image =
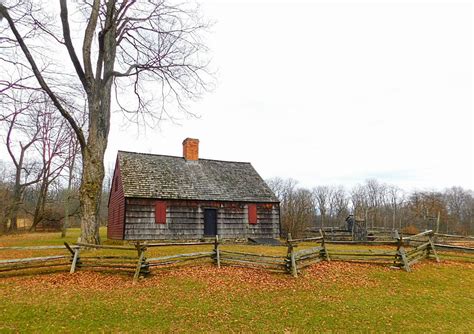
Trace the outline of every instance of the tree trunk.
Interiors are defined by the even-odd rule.
[[[17,223],[17,214],[18,210],[15,210],[12,214],[10,221],[10,225],[9,230],[10,233],[16,232],[18,230]]]
[[[70,159],[68,180],[68,184],[64,209],[65,215],[62,226],[61,233],[61,238],[65,238],[66,236],[67,229],[69,225],[69,210],[71,193],[72,181],[73,173],[75,162],[75,157],[73,154]]]
[[[8,226],[8,219],[5,215],[2,219],[2,221],[0,225],[0,235],[5,234],[7,232]]]
[[[14,193],[12,206],[10,212],[10,221],[9,232],[16,232],[17,230],[17,223],[18,211],[19,211],[22,198],[22,194],[21,187],[17,181],[14,187]]]
[[[68,188],[66,196],[66,201],[65,205],[64,210],[65,217],[64,218],[61,230],[61,238],[65,238],[66,236],[67,229],[69,225],[69,204],[70,200],[69,196],[70,192],[70,188]]]
[[[83,166],[81,188],[80,186],[81,222],[81,241],[89,243],[100,244],[99,227],[100,223],[99,218],[99,213],[104,175],[104,156],[107,145],[110,126],[111,92],[113,81],[111,75],[104,81],[98,74],[99,78],[95,80],[91,91],[88,95],[89,123],[87,143],[86,147],[82,147]],[[96,73],[104,73],[104,77],[113,73],[114,69],[116,48],[116,34],[117,28],[114,19],[116,11],[114,1],[108,1],[106,7],[106,18],[104,28],[99,34],[99,49]]]
[[[31,227],[30,227],[29,231],[36,231],[36,228],[39,223],[43,220],[47,195],[48,195],[49,181],[47,174],[46,172],[43,176],[42,182],[40,188],[34,214],[33,222]]]
[[[87,243],[96,244],[100,244],[99,226],[100,224],[98,217],[102,191],[102,185],[104,177],[104,168],[103,164],[106,142],[105,138],[105,146],[96,144],[92,145],[90,142],[92,134],[89,134],[89,143],[88,147],[83,153],[83,163],[82,180],[80,188],[81,223],[81,241]]]

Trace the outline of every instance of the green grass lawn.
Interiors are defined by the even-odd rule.
[[[154,269],[152,275],[134,284],[129,274],[111,272],[107,273],[82,270],[71,276],[64,271],[34,275],[26,272],[20,275],[0,275],[0,332],[314,332],[318,331],[365,332],[471,332],[474,327],[474,263],[444,260],[439,264],[429,260],[416,265],[411,273],[375,265],[334,262],[315,264],[296,279],[288,275],[270,273],[257,270],[226,267],[218,269],[211,264],[197,264],[170,269]],[[25,245],[50,245],[63,243],[56,232],[0,237],[0,246]],[[285,254],[285,247],[227,245],[227,249],[241,250],[259,253]],[[160,248],[156,252],[162,254],[211,249],[212,245],[211,246]],[[67,239],[71,243],[77,239],[79,231],[71,230]],[[0,257],[7,258],[8,254],[0,253]]]

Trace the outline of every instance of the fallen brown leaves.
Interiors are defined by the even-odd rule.
[[[337,262],[322,262],[309,267],[301,273],[299,277],[295,279],[289,275],[268,272],[263,270],[255,269],[232,267],[223,267],[219,269],[212,265],[198,266],[177,268],[171,271],[155,271],[153,275],[143,280],[140,284],[147,286],[156,284],[166,278],[183,278],[197,281],[204,284],[212,291],[233,290],[271,291],[285,289],[296,290],[313,288],[315,284],[325,284],[342,283],[349,287],[375,286],[376,281],[370,278],[368,272],[375,267],[369,265]],[[386,268],[379,268],[376,270],[390,270]]]
[[[4,282],[17,289],[39,290],[64,289],[71,291],[92,290],[100,291],[114,289],[137,289],[166,284],[166,281],[175,279],[188,280],[204,285],[208,291],[271,291],[285,289],[295,290],[304,289],[311,289],[316,284],[325,284],[342,283],[348,287],[370,287],[378,283],[369,277],[369,273],[373,265],[336,262],[322,262],[306,269],[296,279],[286,274],[273,273],[262,270],[245,268],[227,267],[218,268],[211,264],[201,264],[163,269],[154,269],[151,275],[134,284],[130,274],[115,272],[80,271],[74,274],[64,273],[39,274],[30,276],[18,277],[9,277],[3,278]],[[376,270],[390,270],[380,267]]]
[[[135,283],[129,273],[113,272],[100,272],[84,270],[72,274],[66,273],[35,274],[30,276],[10,277],[2,278],[3,282],[13,289],[20,290],[37,291],[59,289],[78,292],[83,291],[104,291],[112,289],[139,289],[168,284],[170,280],[183,280],[197,283],[205,287],[206,292],[236,291],[234,292],[288,290],[293,291],[310,290],[317,286],[326,286],[337,284],[345,289],[375,287],[380,283],[370,274],[376,271],[387,271],[394,270],[386,267],[358,263],[336,262],[322,262],[306,268],[296,279],[286,274],[273,273],[257,269],[230,267],[218,268],[211,264],[200,264],[162,269],[154,269],[151,275]],[[474,263],[461,263],[453,261],[443,261],[439,263],[431,261],[417,264],[416,266],[420,271],[425,266],[439,265],[446,266],[461,266],[465,268],[474,269]]]

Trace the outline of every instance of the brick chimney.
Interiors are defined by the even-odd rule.
[[[189,160],[194,161],[199,159],[199,139],[187,138],[183,141],[183,156],[185,160]]]

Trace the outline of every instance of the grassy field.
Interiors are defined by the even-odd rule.
[[[429,260],[414,266],[412,274],[382,266],[334,262],[314,265],[296,279],[288,275],[268,273],[256,270],[226,267],[219,270],[211,264],[184,266],[179,268],[155,270],[151,276],[134,284],[127,274],[95,272],[82,270],[71,276],[64,271],[34,275],[27,273],[19,275],[0,275],[0,332],[257,332],[373,331],[380,332],[471,332],[474,327],[474,263],[456,262],[444,259],[440,264]],[[63,244],[57,233],[45,233],[0,237],[0,246]],[[280,254],[286,250],[282,247],[243,246],[226,246],[230,249]],[[161,254],[201,250],[204,246],[184,249],[175,248],[156,250]],[[73,229],[66,241],[73,242],[77,239],[78,231]],[[17,254],[0,253],[0,258],[8,258]]]

